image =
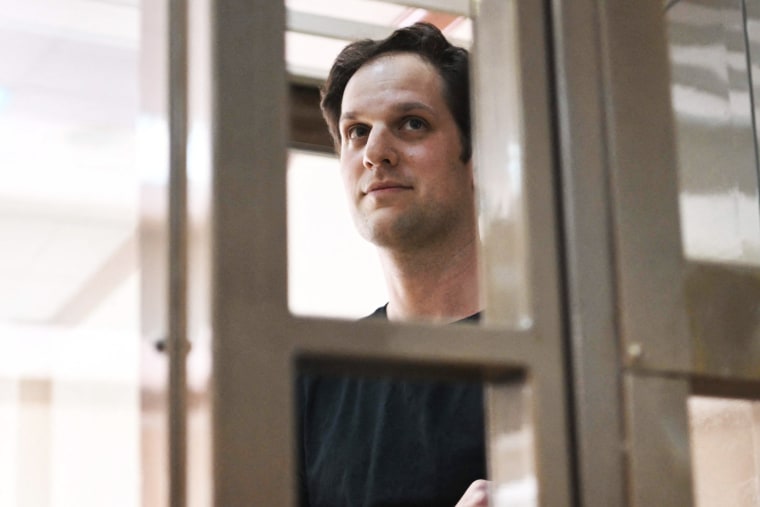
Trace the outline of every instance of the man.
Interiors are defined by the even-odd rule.
[[[389,302],[372,316],[397,321],[423,321],[443,323],[477,319],[480,308],[478,285],[477,234],[471,154],[467,52],[448,43],[437,28],[425,23],[398,30],[382,41],[365,40],[349,45],[337,58],[323,90],[322,109],[339,153],[343,180],[355,224],[362,235],[377,246],[389,293]],[[301,503],[310,506],[464,506],[487,505],[485,476],[482,388],[476,384],[407,381],[384,379],[304,376],[300,383]]]

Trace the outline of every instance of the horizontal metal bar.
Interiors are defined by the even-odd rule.
[[[541,354],[542,345],[536,337],[527,332],[488,328],[467,324],[440,326],[413,324],[397,324],[380,321],[353,322],[310,319],[294,319],[283,333],[288,336],[309,338],[292,340],[295,357],[300,358],[320,358],[324,361],[346,363],[353,362],[385,364],[389,371],[407,366],[420,367],[435,364],[450,368],[454,376],[459,371],[476,369],[487,377],[502,377],[505,372],[520,370],[533,363]]]
[[[699,376],[691,376],[691,394],[696,395],[738,399],[756,400],[760,399],[760,379],[752,380],[743,380],[729,379],[721,377]]]

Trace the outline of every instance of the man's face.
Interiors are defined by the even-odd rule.
[[[456,123],[444,99],[442,79],[434,67],[417,55],[409,53],[392,53],[377,58],[361,67],[350,79],[344,92],[339,123],[341,138],[340,162],[343,179],[353,217],[359,231],[365,238],[379,246],[405,250],[420,248],[457,237],[471,237],[474,230],[474,197],[471,162],[461,162],[462,145]]]

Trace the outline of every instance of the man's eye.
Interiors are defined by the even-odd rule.
[[[347,130],[348,138],[351,139],[357,139],[366,136],[369,132],[368,126],[360,125],[356,125],[351,127]]]
[[[426,127],[426,122],[419,118],[415,117],[411,117],[406,119],[403,124],[403,128],[410,130],[420,130]]]

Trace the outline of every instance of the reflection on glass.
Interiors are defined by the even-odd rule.
[[[487,404],[489,426],[488,430],[489,444],[489,477],[492,482],[491,497],[493,507],[536,507],[538,503],[538,486],[535,472],[534,441],[533,424],[531,418],[532,395],[528,385],[520,383],[489,384]]]
[[[672,93],[675,116],[679,165],[682,235],[685,253],[689,258],[747,264],[760,264],[760,215],[758,203],[757,154],[753,127],[750,74],[748,70],[747,30],[749,26],[741,2],[728,0],[707,3],[693,0],[681,0],[669,3],[667,18],[672,69]],[[759,75],[755,66],[755,79]]]
[[[343,116],[343,177],[351,184],[358,174],[368,176],[355,208],[356,226],[378,247],[388,276],[426,282],[425,300],[440,302],[440,287],[451,279],[464,280],[453,292],[477,286],[477,231],[468,153],[455,118],[463,110],[449,104],[442,92],[440,76],[430,63],[409,54],[396,54],[365,60],[342,95]],[[298,376],[298,439],[301,504],[454,505],[477,480],[486,478],[486,442],[483,386],[478,382],[340,376],[309,372]],[[338,284],[352,266],[376,257],[375,247],[361,239],[347,212],[345,191],[338,164],[334,158],[291,151],[288,172],[289,303],[294,313],[312,312],[306,305],[322,305],[324,315],[330,300],[343,293],[349,296],[334,312],[356,305],[358,315],[365,315],[388,299],[382,293],[379,300],[356,302],[357,296],[366,292],[368,269],[361,267],[346,279],[355,288],[341,289]],[[530,463],[520,451],[531,445],[529,437],[522,439],[519,451],[509,446],[517,417],[502,421],[503,409],[514,410],[515,393],[494,391],[498,423],[493,428],[498,449],[495,454],[511,462],[498,461],[497,471],[506,486],[523,479],[530,499],[536,497],[528,476],[514,474]],[[345,230],[345,236],[362,245],[363,252],[336,258],[347,248],[333,237],[337,223]],[[465,83],[469,70],[462,52],[451,51],[454,78],[456,84]],[[396,320],[446,316],[449,306],[438,313],[409,313]],[[468,321],[478,321],[478,295],[475,289],[464,299],[475,306]],[[318,280],[310,303],[300,282],[309,278]],[[425,32],[428,41],[440,36],[431,28],[415,27],[406,37]],[[375,319],[392,318],[390,307],[376,311]],[[462,105],[469,102],[465,87],[450,85],[463,95]],[[384,288],[379,268],[375,270],[377,287]],[[499,492],[515,500],[515,489]],[[460,267],[453,276],[443,268]],[[445,276],[425,277],[429,272]],[[457,372],[441,371],[443,377]],[[445,294],[455,300],[460,294]],[[447,24],[457,17],[448,15]]]
[[[517,329],[529,327],[531,319],[530,298],[530,282],[528,278],[528,243],[523,186],[523,140],[518,55],[516,5],[515,1],[488,0],[479,2],[477,17],[490,21],[478,24],[475,34],[473,84],[475,158],[479,203],[479,217],[483,244],[482,260],[484,277],[486,323],[500,324]]]
[[[186,363],[187,385],[186,429],[187,447],[187,507],[205,507],[213,504],[212,463],[211,369],[212,357],[211,330],[211,200],[212,164],[211,141],[211,39],[209,17],[211,2],[207,0],[187,2],[188,10],[190,41],[188,51],[188,103],[187,182],[188,234],[187,269],[188,310],[187,337],[191,344]]]
[[[760,507],[760,402],[734,399],[726,399],[691,396],[688,403],[690,422],[693,474],[696,503],[697,507]]]

